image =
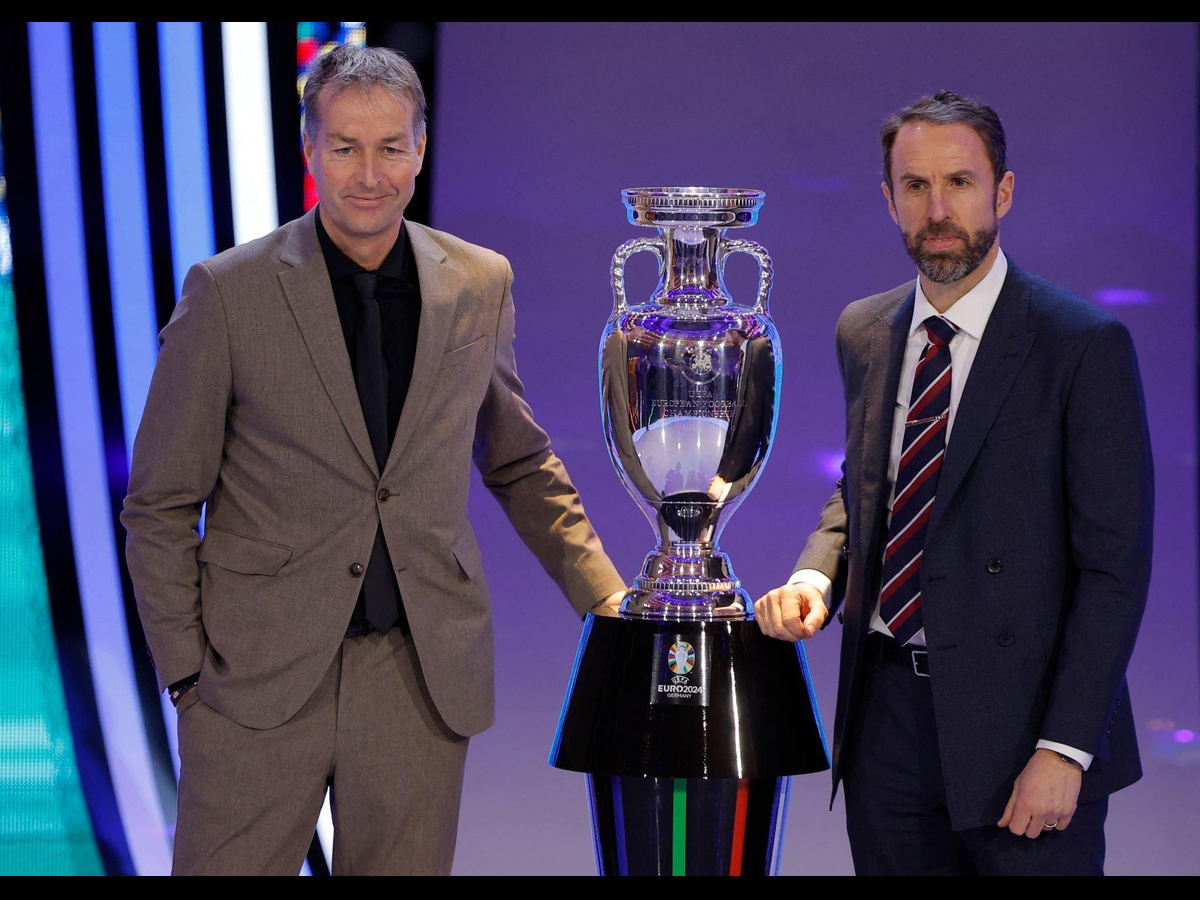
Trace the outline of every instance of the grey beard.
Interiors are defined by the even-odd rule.
[[[954,234],[964,240],[964,247],[959,253],[927,253],[922,248],[922,241],[931,233],[929,229],[923,229],[910,241],[907,235],[902,235],[908,253],[919,269],[930,281],[940,284],[950,284],[961,280],[976,270],[990,251],[998,236],[998,224],[993,224],[990,228],[982,229],[969,236],[963,231],[955,228],[938,230],[933,234],[946,233]]]

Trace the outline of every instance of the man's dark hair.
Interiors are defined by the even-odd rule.
[[[883,154],[885,179],[890,189],[892,185],[890,166],[893,146],[898,133],[905,124],[914,121],[925,121],[937,124],[950,124],[961,123],[969,126],[981,137],[991,163],[996,183],[1000,181],[1006,171],[1006,140],[1003,126],[997,113],[990,107],[973,98],[962,96],[948,90],[942,90],[930,97],[924,97],[888,118],[881,129],[880,137]]]

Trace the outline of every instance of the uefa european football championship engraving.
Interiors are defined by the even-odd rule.
[[[657,228],[659,234],[627,241],[615,253],[610,271],[614,305],[601,339],[599,371],[602,421],[611,459],[628,491],[651,523],[657,539],[619,610],[587,617],[550,760],[557,767],[587,773],[598,866],[602,874],[767,874],[779,860],[790,775],[827,769],[828,757],[802,646],[770,640],[754,624],[752,601],[719,545],[722,530],[756,483],[770,452],[778,415],[782,370],[781,344],[768,310],[775,270],[769,253],[756,242],[726,237],[728,230],[755,225],[765,197],[763,191],[682,187],[622,190],[630,224]],[[626,260],[640,251],[654,254],[659,263],[658,283],[646,302],[629,303],[624,276]],[[736,303],[724,284],[725,263],[736,254],[748,254],[758,263],[758,288],[751,304]]]

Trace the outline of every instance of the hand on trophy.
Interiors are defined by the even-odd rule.
[[[603,614],[619,612],[621,604],[627,592],[626,590],[621,590],[609,595],[594,606],[591,611],[596,614]]]
[[[761,631],[767,636],[791,642],[808,639],[817,633],[826,621],[828,611],[821,592],[812,585],[801,582],[784,585],[769,592],[755,602],[755,616]]]

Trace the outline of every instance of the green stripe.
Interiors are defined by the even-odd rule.
[[[685,876],[686,844],[686,814],[687,780],[682,778],[678,778],[674,780],[673,797],[673,830],[672,853],[672,876]]]
[[[59,668],[34,489],[9,249],[8,222],[4,190],[3,147],[0,143],[0,875],[103,875],[103,870],[83,792]]]

